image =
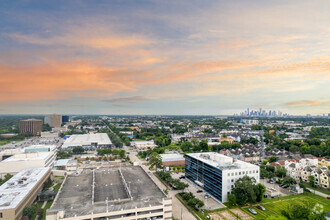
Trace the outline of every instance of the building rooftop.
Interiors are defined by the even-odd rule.
[[[64,217],[71,217],[80,216],[99,213],[116,211],[121,210],[161,205],[164,197],[166,198],[165,194],[161,191],[141,167],[133,166],[124,166],[120,167],[102,168],[91,170],[93,169],[85,169],[79,174],[68,175],[49,212],[64,210]]]
[[[222,170],[236,169],[247,168],[254,168],[259,166],[253,165],[253,164],[238,160],[235,160],[231,157],[226,156],[218,153],[212,152],[208,152],[206,153],[196,153],[186,154],[189,156],[201,161],[214,167],[216,167]]]
[[[184,156],[178,153],[172,153],[170,154],[160,154],[161,158],[162,158],[162,162],[175,161],[183,161],[186,159],[183,157]]]
[[[0,210],[8,209],[12,209],[16,207],[29,193],[35,186],[44,176],[48,171],[49,173],[50,168],[34,168],[30,169],[25,169],[21,171],[14,176],[4,184],[0,186]]]
[[[0,162],[3,163],[18,161],[35,160],[45,160],[50,156],[54,154],[54,152],[25,152],[27,153],[22,153],[16,154]]]
[[[111,145],[112,143],[109,137],[106,133],[97,133],[93,134],[84,134],[72,135],[68,138],[67,138],[62,146],[62,148],[72,147],[77,146],[90,146],[93,144],[91,143],[96,143],[99,145]]]

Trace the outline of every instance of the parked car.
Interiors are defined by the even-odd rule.
[[[288,188],[290,186],[284,185],[283,184],[283,188]]]
[[[180,176],[179,179],[184,179],[186,177],[184,176]]]
[[[330,196],[327,196],[329,197],[325,197],[328,199],[330,199]]]
[[[211,197],[211,196],[207,194],[203,197],[206,199]]]
[[[197,190],[197,193],[202,193],[204,191],[202,190]]]
[[[264,207],[259,204],[258,203],[257,208],[258,208],[264,211],[266,210]]]
[[[311,192],[310,190],[306,188],[305,190],[304,188],[304,191]]]
[[[248,211],[255,215],[258,213],[253,209],[251,208],[247,209],[250,210]]]

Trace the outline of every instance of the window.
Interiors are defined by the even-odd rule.
[[[228,173],[228,176],[230,176],[230,173]]]
[[[231,179],[231,182],[235,181],[233,180],[235,179]]]
[[[231,173],[231,176],[235,175],[233,174],[235,173]]]
[[[244,170],[243,172],[243,176],[245,174]]]
[[[237,176],[237,172],[235,172],[236,177]]]
[[[3,218],[3,213],[0,213],[0,218]]]
[[[253,172],[249,171],[249,175],[250,174]]]
[[[239,172],[239,175],[241,175],[241,172]]]
[[[258,170],[255,172],[258,173]]]

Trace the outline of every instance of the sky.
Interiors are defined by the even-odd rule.
[[[127,1],[121,0],[76,1],[60,0],[20,1],[2,0],[0,4],[0,114],[134,114],[215,115],[232,114],[240,112],[247,108],[254,109],[258,108],[279,110],[291,114],[330,114],[330,0],[277,0],[271,1],[257,0],[225,1],[205,0],[201,1],[191,0],[164,1],[156,0]]]

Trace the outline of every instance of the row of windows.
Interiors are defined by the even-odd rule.
[[[243,173],[243,175],[247,174],[251,174],[258,173],[258,170],[252,170],[254,171],[249,170],[251,171],[248,171],[244,172],[246,171],[236,172],[228,173],[228,176],[233,176],[242,175]]]

